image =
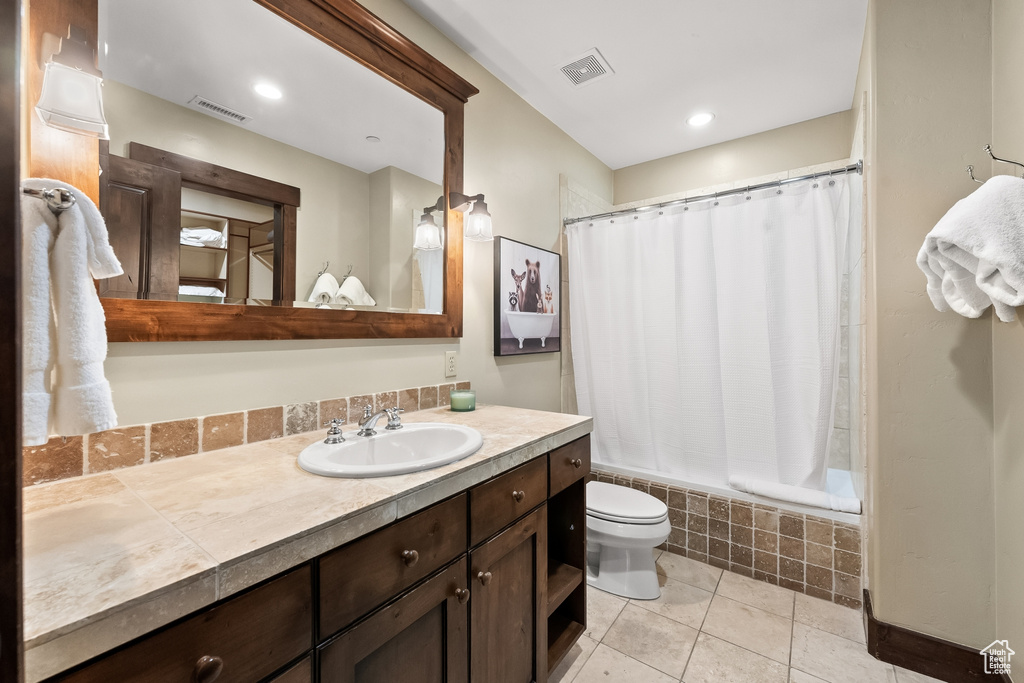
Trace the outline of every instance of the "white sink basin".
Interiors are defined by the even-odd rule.
[[[478,450],[482,444],[482,435],[475,429],[455,424],[433,423],[410,423],[395,431],[380,430],[373,437],[360,437],[354,433],[345,435],[345,443],[327,445],[321,440],[304,449],[297,458],[299,466],[310,473],[325,476],[358,478],[390,476],[432,469],[465,458]]]

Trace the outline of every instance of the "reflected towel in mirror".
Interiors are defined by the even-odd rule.
[[[376,302],[368,293],[359,279],[354,276],[348,276],[341,285],[336,296],[332,299],[332,303],[342,304],[349,306],[353,305],[360,306],[375,306]]]
[[[335,277],[329,273],[324,272],[320,275],[315,283],[311,293],[307,301],[311,303],[327,304],[332,302],[338,294],[339,289],[339,285]]]

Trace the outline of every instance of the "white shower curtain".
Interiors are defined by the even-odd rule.
[[[850,178],[840,175],[706,201],[573,224],[568,227],[572,345],[579,413],[594,416],[593,458],[599,463],[644,469],[693,482],[725,487],[730,475],[824,490],[834,391],[838,367],[840,284],[850,212]]]

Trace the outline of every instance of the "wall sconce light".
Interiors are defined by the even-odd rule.
[[[472,202],[473,208],[466,217],[464,232],[464,239],[475,241],[493,241],[493,236],[491,216],[488,211],[483,194],[468,196],[460,193],[452,192],[449,197],[450,207],[456,211],[465,212]]]
[[[413,248],[424,251],[438,250],[443,247],[442,234],[432,215],[434,211],[443,211],[445,207],[443,196],[440,196],[434,206],[424,207],[422,216],[415,229],[414,243]]]
[[[66,38],[61,39],[58,51],[50,56],[45,65],[41,94],[35,110],[45,124],[66,131],[106,140],[109,139],[108,126],[103,113],[101,86],[103,74],[95,67],[95,51],[88,43],[84,29],[71,25]]]

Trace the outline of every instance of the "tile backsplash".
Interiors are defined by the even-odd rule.
[[[594,469],[593,476],[596,480],[633,488],[650,494],[668,505],[672,531],[663,549],[717,567],[856,609],[861,608],[861,531],[859,526],[743,500],[733,499],[638,478],[633,478]]]
[[[317,430],[329,419],[340,418],[350,425],[356,424],[362,416],[363,406],[372,405],[375,410],[396,405],[410,412],[449,405],[449,390],[471,388],[471,382],[460,382],[276,406],[157,423],[119,427],[102,432],[72,437],[53,437],[45,445],[23,448],[23,485],[27,486],[99,472],[180,457]]]

